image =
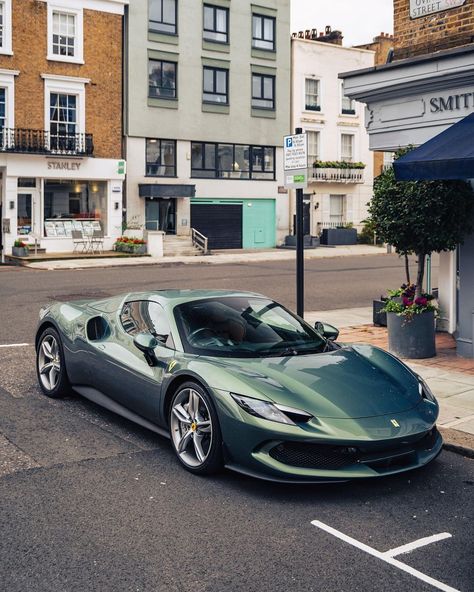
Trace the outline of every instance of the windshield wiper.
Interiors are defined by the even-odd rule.
[[[262,356],[267,357],[278,357],[295,356],[299,355],[300,352],[294,348],[289,347],[279,350],[275,349],[265,350],[259,352]]]

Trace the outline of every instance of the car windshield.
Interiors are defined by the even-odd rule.
[[[228,357],[254,357],[289,356],[323,352],[327,342],[310,326],[302,321],[276,302],[265,298],[240,296],[213,298],[188,302],[175,307],[174,312],[183,345],[186,352],[205,355]]]

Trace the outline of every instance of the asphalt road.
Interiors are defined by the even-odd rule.
[[[121,292],[173,288],[212,288],[250,290],[268,295],[294,310],[296,306],[295,289],[295,263],[287,261],[272,261],[247,264],[217,265],[208,264],[192,265],[118,267],[99,269],[56,271],[42,271],[25,268],[9,269],[0,269],[0,300],[2,321],[0,325],[0,343],[31,342],[33,328],[36,324],[41,305],[54,301],[107,297]],[[306,262],[305,279],[305,310],[329,310],[354,307],[371,306],[373,298],[377,298],[389,288],[397,288],[405,279],[403,263],[396,255],[375,255],[311,260]],[[433,268],[433,285],[436,286],[438,268],[436,259]],[[412,271],[414,276],[415,267],[413,262]]]
[[[385,591],[474,590],[473,535],[474,461],[446,451],[428,467],[411,473],[372,481],[325,486],[287,486],[258,481],[227,472],[211,478],[199,478],[185,472],[174,459],[169,442],[75,395],[55,402],[41,395],[36,384],[32,346],[0,348],[0,590],[11,592],[123,592],[232,592]],[[172,286],[237,287],[265,292],[291,306],[294,301],[291,266],[261,264],[254,266],[198,266],[96,270],[80,272],[35,272],[27,270],[0,271],[1,343],[31,342],[38,309],[46,300],[105,295],[128,289]],[[386,286],[397,285],[404,277],[397,258],[379,256],[326,261],[308,265],[307,307],[323,309],[365,305]],[[388,563],[380,553],[444,532],[446,537],[396,557],[412,574]],[[315,520],[355,540],[349,543],[311,523]],[[435,580],[436,586],[414,577],[413,569]],[[375,550],[371,555],[363,545]]]

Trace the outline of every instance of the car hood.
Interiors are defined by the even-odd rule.
[[[417,378],[404,364],[383,350],[366,345],[355,345],[323,354],[257,359],[213,359],[214,371],[216,363],[224,369],[229,385],[224,386],[222,373],[214,373],[222,376],[216,385],[209,377],[209,385],[243,395],[265,398],[280,404],[300,409],[319,417],[334,418],[360,418],[400,413],[416,406],[421,400]]]

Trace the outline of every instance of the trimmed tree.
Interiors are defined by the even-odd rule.
[[[470,184],[464,181],[396,181],[392,166],[375,179],[373,198],[369,206],[369,213],[378,235],[384,242],[393,245],[398,254],[405,256],[406,266],[408,254],[416,254],[417,260],[416,298],[421,297],[425,268],[426,256],[432,253],[453,250],[474,228],[474,192]],[[407,153],[410,149],[399,150],[396,154],[397,158]]]

